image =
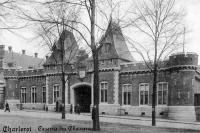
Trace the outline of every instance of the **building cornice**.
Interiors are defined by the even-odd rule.
[[[198,66],[194,65],[179,65],[175,66],[163,68],[158,69],[159,72],[171,71],[182,70],[197,70]],[[127,71],[123,71],[119,73],[121,74],[142,74],[151,73],[154,71],[149,69],[145,69],[143,70],[139,70]]]

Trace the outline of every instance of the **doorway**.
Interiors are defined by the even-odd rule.
[[[74,102],[75,106],[78,105],[79,105],[80,111],[81,112],[85,112],[83,113],[90,112],[91,98],[91,87],[86,85],[83,85],[79,86],[75,88],[74,89],[74,97],[75,95],[74,99],[75,103]]]

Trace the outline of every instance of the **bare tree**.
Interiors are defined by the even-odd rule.
[[[72,23],[75,22],[78,17],[78,13],[75,13],[73,9],[66,5],[58,3],[53,3],[55,4],[50,4],[46,5],[47,7],[46,14],[40,14],[38,11],[37,15],[40,17],[41,21],[33,18],[27,14],[26,15],[23,11],[24,19],[32,20],[31,21],[36,22],[38,23],[34,23],[39,26],[39,31],[37,28],[37,34],[40,39],[42,39],[42,44],[47,46],[51,52],[51,57],[48,57],[54,60],[54,62],[49,63],[52,65],[57,66],[58,73],[60,73],[61,82],[62,90],[62,119],[65,119],[65,103],[65,91],[65,85],[67,81],[68,83],[68,91],[69,89],[69,83],[70,75],[69,73],[72,69],[76,58],[75,58],[78,52],[78,46],[72,32],[76,24]],[[67,67],[68,71],[65,71]]]
[[[107,14],[100,9],[101,7],[97,5],[100,4],[106,4],[102,2],[105,0],[98,1],[92,0],[49,0],[44,2],[40,2],[36,0],[35,1],[35,3],[39,3],[41,5],[45,7],[47,7],[50,5],[64,5],[69,9],[74,9],[69,12],[63,10],[57,6],[53,7],[58,10],[62,14],[74,14],[77,16],[83,15],[85,19],[78,19],[74,20],[69,17],[65,18],[64,21],[62,19],[58,19],[54,16],[49,17],[48,12],[51,12],[51,10],[46,11],[46,14],[43,10],[43,12],[36,10],[36,15],[34,16],[23,11],[21,11],[23,15],[22,15],[21,19],[22,18],[29,21],[39,23],[41,24],[48,23],[50,29],[52,24],[53,25],[61,25],[65,27],[73,30],[73,32],[80,36],[85,44],[91,49],[91,51],[93,59],[93,69],[94,79],[93,86],[94,90],[93,92],[94,98],[94,102],[93,102],[97,109],[95,111],[95,117],[93,120],[93,129],[96,130],[100,130],[99,117],[99,74],[98,55],[98,51],[100,42],[98,42],[102,39],[102,35],[106,31],[105,27],[98,25],[96,20],[97,16],[97,9],[101,16],[108,18],[109,18]],[[112,10],[112,8],[112,1],[105,1],[108,2]],[[106,24],[105,24],[101,24],[105,26],[108,24],[109,20],[107,19]],[[78,14],[76,13],[80,12],[83,14]],[[100,39],[96,39],[97,35]],[[100,37],[96,34],[101,34]],[[78,27],[74,27],[75,24]],[[114,9],[116,6],[113,7]],[[113,10],[110,11],[113,12]],[[101,22],[102,23],[102,19]]]
[[[183,14],[179,12],[175,9],[175,0],[143,0],[145,1],[140,1],[134,4],[136,8],[135,7],[136,11],[131,11],[132,18],[131,21],[131,25],[136,29],[138,34],[138,38],[142,38],[135,40],[128,37],[127,38],[128,42],[132,45],[133,49],[140,55],[145,62],[148,67],[153,73],[153,82],[152,105],[152,126],[156,126],[156,118],[155,120],[156,112],[155,110],[156,106],[156,97],[157,87],[156,89],[157,81],[157,76],[159,72],[159,62],[161,59],[165,59],[169,54],[173,52],[181,46],[180,39],[180,38],[183,33],[183,26],[181,23],[183,18]]]

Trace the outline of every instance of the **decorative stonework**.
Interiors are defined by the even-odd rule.
[[[65,104],[68,104],[68,83],[67,76],[65,76]]]
[[[119,104],[118,98],[119,94],[119,71],[115,71],[114,74],[114,104]]]
[[[48,94],[49,90],[49,77],[47,75],[46,80],[46,104],[49,104],[48,98],[49,96],[49,92]]]

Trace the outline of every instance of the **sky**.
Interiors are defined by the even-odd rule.
[[[185,51],[188,52],[195,52],[200,55],[200,48],[199,44],[200,40],[200,0],[177,0],[177,6],[185,10],[187,14],[186,14],[184,22],[186,27],[187,32],[188,31],[185,36]],[[26,50],[26,54],[33,56],[36,51],[39,55],[37,55],[41,58],[45,58],[45,55],[49,53],[49,52],[48,48],[42,46],[37,42],[33,41],[34,36],[35,36],[31,30],[32,29],[21,29],[17,31],[16,30],[17,35],[5,30],[0,32],[1,37],[0,40],[0,45],[5,45],[5,48],[7,51],[8,47],[8,46],[12,46],[13,51],[19,53],[21,53],[22,50]]]

